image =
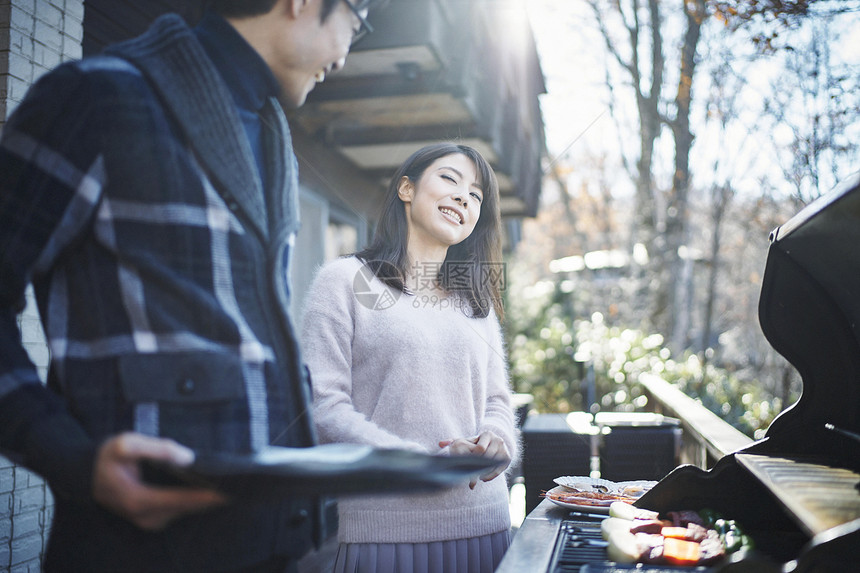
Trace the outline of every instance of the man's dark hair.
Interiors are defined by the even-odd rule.
[[[208,0],[207,7],[217,13],[224,17],[240,18],[253,16],[267,13],[272,9],[277,0]],[[322,19],[325,20],[340,0],[323,0]],[[369,8],[380,3],[378,0],[352,0],[354,5],[359,9]]]
[[[232,17],[236,18],[247,17],[268,13],[274,6],[276,0],[210,0],[206,3],[207,8],[219,14],[224,17]]]

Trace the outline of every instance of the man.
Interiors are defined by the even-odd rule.
[[[233,503],[211,490],[156,487],[142,480],[139,462],[148,458],[181,465],[191,463],[194,451],[255,452],[268,445],[309,446],[314,439],[307,409],[309,394],[289,312],[288,268],[292,239],[298,226],[297,166],[282,105],[300,107],[315,84],[341,68],[373,0],[216,0],[194,30],[173,14],[161,18],[142,36],[107,49],[104,55],[60,66],[35,84],[3,129],[0,141],[0,451],[45,476],[55,495],[55,514],[46,560],[48,571],[291,571],[310,544],[318,524],[313,501],[299,498],[266,504]],[[25,286],[32,282],[51,354],[48,388],[42,385],[21,344],[15,316],[23,307]]]

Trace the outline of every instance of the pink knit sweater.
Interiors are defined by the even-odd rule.
[[[487,429],[502,437],[514,458],[519,452],[500,326],[494,314],[482,319],[468,318],[450,299],[436,300],[400,293],[361,273],[363,264],[353,257],[334,261],[320,269],[309,293],[303,317],[303,351],[314,385],[314,416],[321,443],[346,442],[446,455],[437,445],[440,440],[474,436]],[[473,537],[507,530],[510,526],[506,481],[503,474],[489,482],[479,482],[473,491],[466,484],[432,494],[351,497],[339,499],[339,541],[344,542],[425,542]]]

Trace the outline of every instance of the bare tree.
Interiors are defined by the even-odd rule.
[[[837,62],[832,49],[839,35],[831,19],[822,18],[808,24],[809,36],[804,40],[794,44],[793,49],[784,53],[784,68],[786,72],[775,79],[764,109],[765,115],[770,118],[772,128],[788,134],[782,141],[783,147],[779,162],[786,181],[791,184],[797,197],[806,204],[831,188],[850,172],[857,169],[856,158],[859,147],[856,138],[845,131],[860,121],[860,78]]]
[[[778,39],[786,26],[795,24],[808,17],[812,6],[834,5],[831,0],[681,0],[669,4],[655,0],[588,0],[597,27],[603,39],[610,58],[621,72],[636,101],[639,147],[633,175],[636,190],[631,243],[641,242],[649,246],[649,265],[640,275],[640,301],[636,306],[648,308],[648,319],[644,325],[664,333],[675,351],[684,350],[690,343],[688,308],[691,301],[689,283],[679,279],[689,275],[689,262],[679,254],[690,240],[688,227],[690,192],[693,178],[691,162],[695,138],[691,117],[695,102],[694,92],[704,28],[712,23],[730,32],[743,30],[762,53],[780,48]],[[662,191],[655,181],[655,149],[664,125],[669,128],[674,158],[671,167],[671,185]],[[798,140],[815,153],[822,134],[819,129],[810,139]],[[667,77],[676,77],[677,84],[670,99],[665,97]],[[624,97],[612,84],[613,74],[607,73],[607,80],[612,97]],[[667,54],[664,47],[670,43],[679,47]],[[811,163],[807,154],[800,154],[800,162]],[[844,10],[837,6],[830,11]]]
[[[684,263],[678,250],[687,243],[688,199],[690,184],[690,155],[694,138],[690,123],[690,116],[693,99],[693,82],[697,65],[697,53],[703,26],[708,14],[705,0],[688,0],[682,3],[682,7],[686,26],[680,51],[678,83],[674,99],[674,116],[666,120],[673,134],[675,153],[672,186],[669,194],[666,230],[666,248],[662,251],[667,260],[662,264],[663,272],[669,274],[661,284],[660,296],[668,299],[662,306],[667,308],[667,330],[670,334],[671,348],[678,351],[686,347],[685,314],[682,307],[684,283],[680,281],[672,281],[672,277],[682,276]]]
[[[715,330],[714,317],[718,294],[719,277],[723,272],[721,261],[722,242],[725,229],[725,220],[735,194],[733,178],[745,175],[738,165],[737,157],[727,153],[720,153],[715,157],[712,170],[713,179],[710,185],[709,238],[705,263],[707,271],[701,329],[698,347],[700,359],[706,365],[711,357],[712,339]],[[716,125],[720,148],[728,148],[728,127],[737,119],[739,112],[737,100],[745,84],[744,74],[734,74],[729,54],[717,52],[719,63],[711,67],[709,96],[706,103],[708,110],[705,120]],[[736,145],[739,154],[743,154],[745,145],[743,141],[741,145]]]
[[[663,40],[661,24],[660,0],[587,0],[594,14],[596,24],[604,40],[607,51],[626,76],[628,86],[633,90],[636,104],[638,124],[638,153],[635,172],[634,222],[631,229],[630,246],[637,244],[656,245],[663,239],[659,213],[656,208],[658,204],[653,172],[654,149],[661,130],[660,108],[664,81],[664,65]],[[633,307],[654,309],[656,301],[647,299],[648,289],[642,288],[637,290],[639,300]],[[607,76],[607,83],[611,93],[614,88],[611,79]],[[645,269],[634,268],[634,272],[641,275]],[[661,314],[659,309],[652,316]]]

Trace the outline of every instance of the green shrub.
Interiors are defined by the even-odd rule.
[[[540,412],[597,411],[644,411],[649,409],[648,399],[638,381],[640,375],[647,373],[659,376],[672,384],[747,435],[759,438],[781,408],[779,401],[765,394],[756,381],[742,382],[729,372],[710,364],[704,364],[695,354],[688,354],[679,360],[673,359],[660,334],[648,334],[637,330],[607,325],[600,313],[593,314],[589,320],[573,320],[564,316],[563,306],[557,303],[546,306],[536,317],[540,319],[519,325],[519,332],[509,332],[509,350],[512,382],[516,391],[532,394],[535,398],[534,408]],[[588,401],[589,369],[593,377],[594,403]]]

